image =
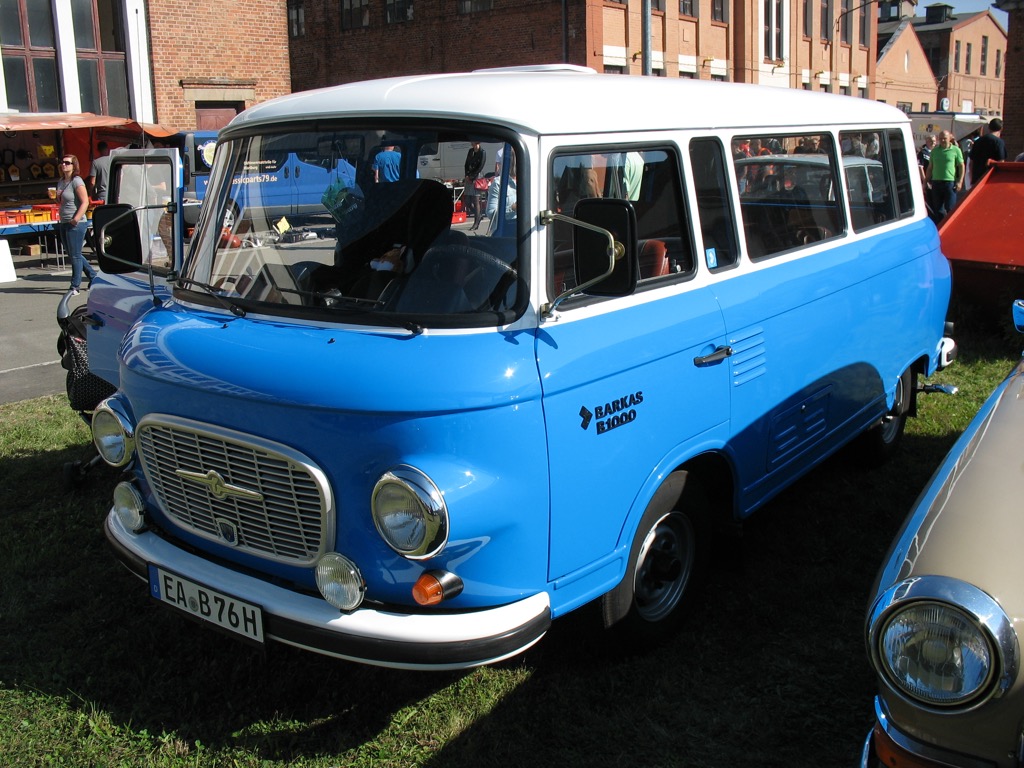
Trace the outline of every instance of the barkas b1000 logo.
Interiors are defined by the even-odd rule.
[[[585,406],[581,407],[579,414],[581,418],[581,428],[586,431],[596,418],[596,434],[603,434],[613,429],[634,422],[637,417],[636,407],[643,403],[643,391],[638,391],[629,395],[595,407],[593,412]]]

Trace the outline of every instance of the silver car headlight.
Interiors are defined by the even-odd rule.
[[[135,444],[135,426],[124,404],[114,396],[100,403],[94,411],[91,422],[93,442],[100,456],[105,462],[114,467],[123,467],[134,458]]]
[[[389,546],[399,554],[410,559],[427,559],[441,551],[447,543],[449,525],[447,509],[442,495],[435,484],[423,472],[408,465],[401,465],[383,474],[376,484],[371,497],[371,507],[373,519],[378,532]]]
[[[920,705],[939,710],[973,708],[994,696],[1001,695],[1012,683],[1017,674],[1019,647],[1009,619],[995,600],[974,586],[945,577],[919,577],[904,581],[884,593],[876,603],[869,624],[869,645],[873,662],[885,680],[896,692]]]

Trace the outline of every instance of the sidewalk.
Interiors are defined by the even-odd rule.
[[[60,363],[55,344],[59,331],[56,321],[56,307],[69,286],[71,273],[70,264],[61,269],[54,255],[28,256],[12,254],[16,281],[0,283],[0,404],[65,392],[66,374]],[[87,300],[88,292],[84,291],[72,300],[76,305]]]

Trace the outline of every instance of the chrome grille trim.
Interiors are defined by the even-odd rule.
[[[146,479],[162,512],[179,526],[203,538],[277,562],[294,565],[311,565],[333,545],[335,514],[333,496],[324,473],[305,456],[288,447],[262,438],[170,415],[152,414],[142,419],[137,430],[138,457]],[[229,541],[236,534],[236,543]]]

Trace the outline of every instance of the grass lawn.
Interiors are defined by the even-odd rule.
[[[0,406],[0,766],[438,766],[714,766],[854,766],[871,721],[873,681],[863,648],[863,617],[874,574],[903,517],[952,442],[1017,358],[1024,341],[998,330],[957,332],[962,359],[934,379],[960,386],[957,397],[923,396],[897,459],[880,469],[866,471],[839,453],[752,517],[738,538],[717,542],[710,578],[679,637],[641,656],[621,657],[603,643],[597,615],[587,608],[560,620],[534,649],[503,665],[458,673],[415,673],[359,666],[272,644],[264,653],[196,625],[148,601],[145,586],[117,565],[100,529],[117,475],[104,466],[73,492],[61,487],[62,465],[89,456],[88,429],[59,396]]]

